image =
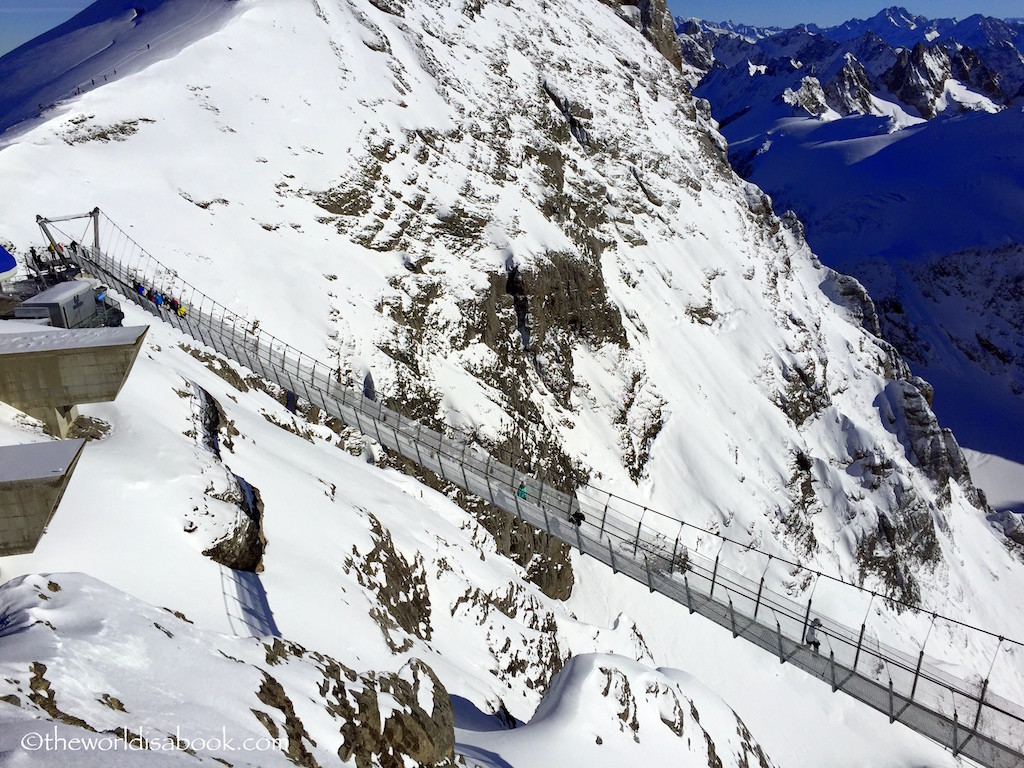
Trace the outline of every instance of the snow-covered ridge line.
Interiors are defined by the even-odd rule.
[[[608,506],[571,497],[543,484],[536,493],[522,485],[515,491],[516,470],[468,444],[460,444],[338,383],[335,371],[284,343],[247,327],[245,321],[179,278],[106,219],[132,246],[123,262],[111,258],[94,248],[78,248],[72,253],[82,266],[159,318],[321,408],[407,458],[590,555],[734,632],[832,685],[941,744],[993,768],[1016,765],[1024,756],[1015,745],[1024,731],[1024,708],[988,693],[987,678],[977,693],[972,686],[923,662],[923,649],[917,657],[879,644],[872,648],[864,644],[864,627],[858,632],[826,618],[823,633],[832,650],[827,661],[801,644],[812,610],[800,605],[717,563],[674,546],[669,554],[666,535]],[[179,315],[149,301],[135,289],[141,283],[183,298],[189,311]],[[958,706],[967,700],[975,714],[971,728],[960,722]],[[775,618],[775,628],[757,616],[761,606]],[[862,655],[875,680],[857,671]],[[591,514],[578,520],[582,508]],[[690,585],[689,575],[700,581]]]

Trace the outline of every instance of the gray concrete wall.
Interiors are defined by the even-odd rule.
[[[0,351],[0,399],[22,411],[86,403],[113,401],[125,382],[138,354],[145,335],[144,331],[133,344],[124,344],[40,351]]]
[[[0,483],[0,556],[31,553],[36,547],[65,491],[85,444],[83,439],[79,444],[78,449],[63,475],[46,478],[35,478]]]

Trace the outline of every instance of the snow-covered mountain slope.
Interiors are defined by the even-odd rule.
[[[224,24],[235,10],[236,0],[98,0],[68,21],[0,58],[0,132],[21,120],[38,115],[57,101],[130,75],[160,60],[173,57],[178,51]]]
[[[834,27],[813,29],[832,39],[839,41],[852,40],[861,37],[867,33],[871,33],[880,37],[893,46],[911,48],[916,44],[922,42],[930,42],[954,29],[957,23],[955,19],[930,19],[924,16],[913,14],[903,7],[893,6],[879,11],[876,15],[868,19],[852,19]]]
[[[794,218],[778,219],[763,194],[731,173],[721,137],[677,70],[605,4],[526,0],[512,5],[387,0],[309,3],[239,1],[226,23],[167,59],[151,58],[139,72],[59,104],[0,138],[2,239],[22,254],[37,240],[34,217],[102,208],[180,275],[284,340],[338,367],[353,384],[371,378],[384,400],[431,423],[446,423],[490,447],[523,451],[526,481],[569,485],[585,477],[660,510],[1013,637],[1024,635],[1022,569],[975,493],[952,434],[942,432],[927,406],[926,391],[888,346],[860,328],[868,303],[858,285],[817,264]],[[115,428],[97,448],[86,499],[105,498],[110,504],[55,519],[36,556],[0,564],[3,573],[82,570],[158,605],[176,605],[204,627],[224,629],[221,571],[200,559],[233,515],[238,476],[259,487],[267,544],[261,581],[274,617],[248,612],[258,632],[272,629],[358,669],[374,668],[392,649],[424,655],[448,690],[493,713],[501,699],[521,721],[529,718],[556,668],[568,655],[599,650],[637,655],[630,624],[593,636],[599,610],[574,619],[523,584],[511,563],[477,568],[476,542],[493,561],[492,541],[470,518],[418,486],[343,460],[335,449],[293,438],[280,450],[263,395],[231,392],[197,367],[167,330],[149,335],[154,365],[140,366],[118,404],[96,408]],[[239,432],[227,470],[188,434],[203,396],[188,381],[213,394]],[[586,564],[572,598],[591,608],[605,599],[652,613],[644,634],[674,633],[637,594],[608,588],[617,581]],[[933,649],[964,674],[983,674],[992,651],[954,630]],[[881,640],[905,644],[927,631],[925,615],[881,613],[871,631]],[[814,603],[855,627],[865,608],[821,587]],[[393,579],[365,560],[374,552],[409,575],[399,599],[378,594]],[[780,568],[768,574],[772,586],[804,599],[815,589],[809,580]],[[425,582],[435,609],[393,614],[375,605],[415,604]],[[679,640],[666,640],[656,664],[687,667]],[[500,606],[511,581],[523,628],[507,626]],[[744,573],[759,568],[734,547],[722,557]],[[176,579],[132,581],[155,563]],[[864,724],[878,721],[828,702],[828,711]],[[777,743],[785,760],[802,754],[788,735]],[[1013,697],[1023,685],[1012,670],[999,681]],[[130,31],[137,50],[149,43],[144,22]],[[850,733],[853,761],[869,750]],[[471,643],[456,624],[479,622]],[[708,664],[729,668],[733,649]],[[716,541],[692,543],[714,556]],[[458,543],[449,558],[438,538]],[[393,491],[405,482],[413,503]]]
[[[396,672],[360,673],[322,653],[275,638],[236,638],[197,628],[186,615],[146,605],[82,574],[56,574],[12,579],[0,591],[4,618],[2,668],[5,707],[0,712],[4,751],[23,743],[23,754],[38,753],[33,765],[64,765],[70,750],[110,765],[154,765],[196,763],[212,758],[238,765],[324,765],[355,760],[357,765],[451,765],[455,737],[472,765],[528,765],[541,753],[553,765],[569,765],[573,757],[589,752],[591,761],[609,766],[640,758],[666,764],[772,765],[737,715],[695,679],[677,670],[652,670],[627,657],[599,654],[575,656],[555,677],[531,723],[510,731],[479,714],[470,719],[470,701],[451,698],[427,665],[413,658]],[[464,727],[452,730],[457,718]]]
[[[180,334],[158,324],[151,327],[144,352],[116,403],[81,406],[103,439],[89,444],[64,499],[34,555],[0,560],[3,578],[63,567],[91,574],[32,576],[4,587],[0,751],[15,763],[66,765],[67,750],[34,749],[36,734],[89,739],[120,727],[158,741],[171,734],[189,738],[273,738],[256,709],[280,726],[281,716],[259,697],[265,670],[282,684],[309,737],[300,740],[313,755],[322,754],[312,740],[337,746],[343,722],[309,686],[323,683],[328,657],[363,675],[408,677],[413,658],[428,664],[451,697],[458,753],[472,766],[533,766],[539,754],[596,749],[599,735],[610,756],[594,753],[594,764],[613,766],[628,758],[706,766],[710,745],[725,765],[738,764],[764,732],[764,750],[778,766],[831,761],[838,750],[850,764],[955,766],[941,748],[900,727],[887,731],[882,753],[876,735],[886,719],[741,642],[728,643],[724,631],[587,558],[572,560],[578,579],[570,602],[551,600],[526,580],[529,571],[502,558],[487,531],[449,499],[397,472],[367,464],[363,441],[297,420],[251,379],[191,348]],[[228,570],[200,554],[237,523],[236,477],[251,479],[260,499],[263,554],[260,574]],[[5,443],[46,439],[29,420],[0,405],[0,435]],[[737,734],[738,723],[723,704],[682,673],[652,669],[659,664],[687,669],[727,694],[754,737]],[[531,720],[562,665],[591,682],[577,691],[562,682],[537,728]],[[632,705],[621,684],[612,696],[593,681],[603,667],[632,690],[637,730],[617,716]],[[262,742],[229,760],[235,764],[272,764],[277,754]],[[701,726],[667,706],[667,724],[652,716],[673,699],[693,701]],[[301,646],[281,669],[275,634]],[[639,660],[643,666],[604,656],[574,667],[572,659],[596,652]],[[184,754],[163,752],[145,757],[156,763],[190,759]],[[152,608],[97,582],[94,576],[157,607]],[[117,765],[116,756],[94,753],[95,764]],[[128,322],[138,323],[147,317],[129,306]],[[505,733],[512,722],[527,726],[522,735]],[[215,634],[259,635],[261,642]],[[673,723],[683,725],[681,737],[669,736]],[[125,765],[141,764],[133,752]]]
[[[914,301],[912,279],[894,282],[868,261],[939,260],[958,251],[984,252],[1024,241],[1020,201],[1024,154],[1020,138],[1023,114],[1019,107],[999,108],[1018,88],[1014,67],[993,57],[993,51],[1016,51],[1016,25],[984,17],[933,22],[890,7],[871,20],[825,30],[800,26],[761,40],[744,42],[744,59],[734,63],[736,42],[720,45],[728,67],[714,66],[694,92],[708,99],[730,145],[730,159],[741,174],[768,192],[778,210],[791,209],[802,219],[811,248],[830,265],[857,276],[876,300],[888,338],[940,392],[935,407],[943,422],[974,447],[1020,461],[1024,454],[1012,432],[1024,419],[1021,401],[1008,382],[1020,378],[1019,366],[1012,357],[1002,360],[1008,379],[993,378],[980,355],[959,353],[965,342],[946,337],[947,313],[887,318],[890,305],[934,311],[935,303]],[[937,328],[941,343],[894,330],[899,326]],[[972,294],[975,286],[946,286],[955,293]],[[976,321],[967,315],[954,323],[968,327]],[[977,321],[984,325],[996,319],[987,315]],[[980,263],[976,273],[988,273],[989,267]],[[938,350],[949,351],[948,358],[937,359]]]
[[[1017,436],[1024,421],[1024,410],[1017,390],[1024,368],[1015,352],[996,353],[997,372],[984,362],[991,356],[972,335],[953,331],[951,326],[977,327],[981,338],[991,335],[983,328],[1016,311],[1017,302],[994,296],[982,303],[967,298],[954,308],[938,301],[945,294],[968,296],[1009,288],[1020,281],[1019,263],[998,257],[1006,243],[1024,243],[1024,205],[1019,188],[1024,174],[1023,111],[1016,107],[994,115],[974,115],[890,132],[887,119],[865,117],[829,122],[794,119],[780,120],[766,138],[755,133],[730,145],[734,162],[771,195],[778,206],[795,210],[806,226],[808,240],[827,263],[859,277],[876,301],[886,335],[919,373],[935,385],[939,394],[933,408],[966,445],[1021,462],[1024,452]],[[970,251],[955,261],[972,260],[971,268],[949,271],[939,266],[950,261],[943,255],[958,251]],[[937,298],[933,301],[917,299],[922,290]],[[752,129],[745,116],[737,130]],[[907,277],[893,280],[894,271]]]
[[[1024,247],[1018,244],[999,248],[967,249],[952,254],[924,259],[869,259],[857,265],[871,289],[884,332],[940,394],[934,406],[968,446],[1018,462],[1024,461],[1024,448],[1020,440],[1024,425],[1021,397],[1024,393],[1024,311],[1021,288],[1024,284]]]

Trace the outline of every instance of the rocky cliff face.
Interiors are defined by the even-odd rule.
[[[722,102],[722,82],[772,73],[777,79],[786,62],[795,70],[792,77],[773,83],[766,79],[756,88],[758,97],[747,100],[748,108],[765,98],[772,99],[787,89],[798,91],[801,79],[815,77],[827,95],[829,107],[839,114],[882,114],[872,97],[895,102],[912,113],[931,120],[941,111],[996,109],[1011,102],[1003,83],[1016,87],[1013,68],[987,47],[982,53],[952,37],[932,42],[919,41],[911,47],[896,47],[870,28],[857,37],[844,37],[835,29],[815,32],[801,26],[754,41],[713,33],[694,21],[678,30],[686,67],[706,76],[697,88],[723,117],[736,112],[742,105]],[[979,102],[968,94],[946,88],[949,79],[957,80],[964,88],[984,98]],[[723,66],[730,70],[727,78],[716,68]],[[809,112],[817,117],[821,111]]]
[[[666,0],[639,0],[635,4],[624,0],[600,0],[611,5],[624,6],[628,9],[625,16],[677,70],[681,69],[683,60],[676,36],[674,19],[667,6]]]
[[[170,750],[186,759],[222,762],[258,755],[262,765],[297,765],[312,768],[341,759],[362,766],[454,766],[454,719],[450,697],[432,670],[420,660],[412,659],[397,672],[357,672],[332,658],[281,639],[233,638],[197,629],[185,616],[146,605],[87,576],[62,574],[46,577],[23,577],[7,583],[0,591],[6,641],[0,662],[8,727],[44,722],[59,726],[69,739],[96,738],[99,745],[119,742],[120,748],[95,748],[116,765],[126,752]],[[137,644],[146,651],[135,656],[110,647],[109,627],[117,627],[119,640]],[[85,686],[78,669],[89,669]],[[211,691],[217,694],[211,710]]]
[[[883,77],[884,84],[900,101],[915,108],[922,117],[931,118],[937,114],[936,101],[943,92],[946,80],[950,78],[951,73],[948,53],[942,48],[929,49],[923,43],[919,43],[910,50],[904,50],[898,55],[896,63]]]
[[[848,54],[843,65],[833,79],[829,81],[825,87],[825,96],[829,105],[841,115],[858,114],[870,114],[872,110],[872,85],[869,75],[859,60]]]

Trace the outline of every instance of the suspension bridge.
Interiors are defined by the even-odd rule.
[[[845,625],[813,610],[810,597],[805,604],[764,586],[770,558],[759,581],[721,564],[719,555],[713,558],[681,544],[683,531],[702,529],[586,484],[570,494],[543,482],[521,485],[517,458],[507,451],[496,457],[470,441],[440,433],[341,382],[337,371],[267,333],[199,291],[149,254],[97,208],[87,214],[37,220],[50,245],[73,240],[58,223],[87,219],[87,231],[64,255],[78,266],[164,322],[340,420],[393,451],[612,568],[725,628],[729,632],[867,705],[962,756],[990,768],[1018,768],[1024,764],[1024,708],[993,693],[988,683],[1000,652],[1017,665],[1024,644],[932,613],[932,625],[941,620],[996,643],[988,676],[975,683],[960,679],[924,654],[928,636],[919,648],[909,652],[866,638],[868,615],[858,628]],[[814,651],[803,642],[809,622],[816,618],[822,622],[817,634],[828,653]],[[139,286],[158,287],[161,294],[174,300],[156,304]],[[775,561],[802,568],[776,556]]]

